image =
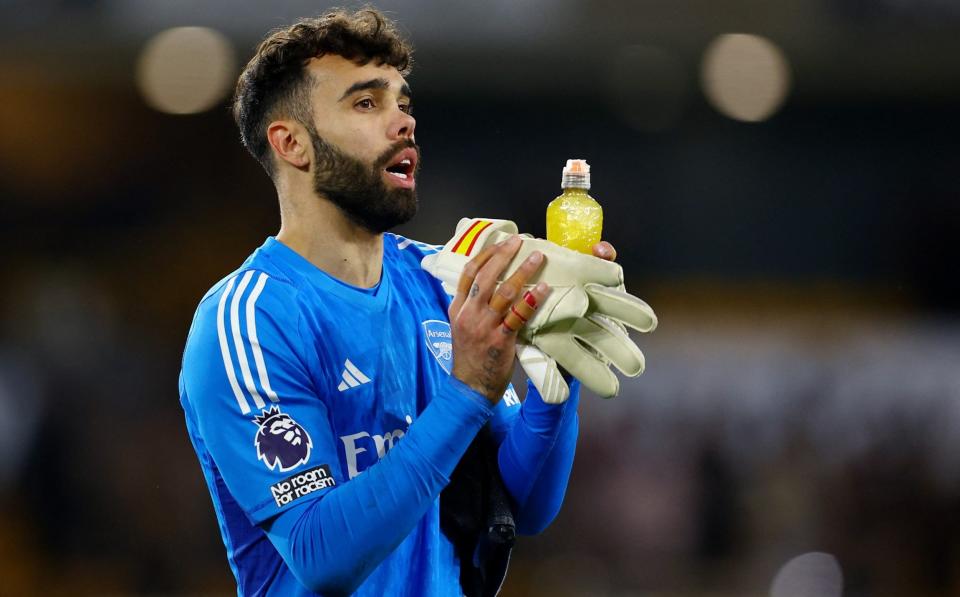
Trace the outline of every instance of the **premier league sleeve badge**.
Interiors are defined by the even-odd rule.
[[[281,412],[276,405],[254,418],[254,422],[258,427],[254,442],[257,452],[257,457],[271,470],[278,468],[282,472],[289,471],[307,462],[312,448],[312,441],[306,430],[286,413]]]

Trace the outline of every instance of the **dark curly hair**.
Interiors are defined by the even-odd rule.
[[[302,19],[287,28],[272,31],[260,45],[238,79],[233,101],[232,112],[240,131],[242,143],[273,178],[274,165],[268,143],[266,131],[269,122],[278,118],[292,118],[312,128],[312,111],[309,93],[313,81],[305,67],[309,60],[328,54],[339,55],[362,66],[372,61],[379,65],[393,66],[405,77],[412,67],[412,49],[399,33],[394,23],[378,10],[366,7],[353,12],[342,9],[334,9],[319,17]]]

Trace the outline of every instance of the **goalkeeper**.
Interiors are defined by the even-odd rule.
[[[239,595],[493,595],[499,590],[514,535],[542,532],[559,511],[571,469],[577,434],[578,382],[569,377],[569,392],[549,405],[533,387],[522,405],[509,382],[523,320],[538,318],[537,307],[551,305],[551,288],[535,277],[551,257],[548,250],[527,251],[519,263],[511,263],[527,242],[512,234],[488,244],[459,271],[452,301],[441,283],[421,267],[421,260],[440,249],[386,232],[415,214],[419,150],[415,142],[410,90],[404,78],[410,67],[410,50],[383,14],[366,8],[357,12],[335,11],[270,34],[244,69],[237,84],[233,111],[245,146],[265,169],[278,190],[282,228],[202,298],[189,331],[180,378],[180,396],[189,435],[207,482]],[[550,346],[530,337],[546,353],[529,365],[545,380],[558,371]],[[544,338],[594,314],[570,315],[566,321],[539,321],[536,329]],[[605,366],[604,352],[592,346],[585,357]],[[603,242],[596,251],[612,259],[613,248]]]

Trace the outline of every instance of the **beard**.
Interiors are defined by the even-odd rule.
[[[415,189],[390,188],[383,179],[383,170],[398,152],[408,147],[416,149],[419,158],[419,149],[414,141],[407,139],[397,142],[382,154],[370,165],[346,154],[335,146],[324,141],[314,130],[309,130],[316,160],[314,175],[314,189],[317,194],[328,199],[335,205],[355,224],[375,234],[379,234],[408,221],[416,214],[418,204]],[[415,177],[419,170],[419,159],[415,170],[411,175]]]

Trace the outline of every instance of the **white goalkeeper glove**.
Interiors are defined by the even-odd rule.
[[[551,293],[519,332],[517,352],[520,363],[546,402],[561,403],[569,396],[568,387],[557,369],[558,364],[601,397],[613,397],[619,392],[619,380],[608,368],[612,364],[629,377],[641,374],[645,364],[643,355],[627,334],[624,324],[641,332],[651,332],[657,325],[656,315],[645,302],[625,291],[622,268],[617,264],[567,249],[550,242],[524,235],[520,249],[501,276],[499,283],[508,278],[532,251],[539,251],[545,255],[545,264],[526,284],[531,287],[541,281],[551,285]],[[422,263],[423,268],[442,281],[447,294],[454,295],[462,271],[467,262],[486,247],[506,239],[519,231],[512,221],[475,218],[465,219],[458,224],[456,233],[439,253],[425,257]]]

